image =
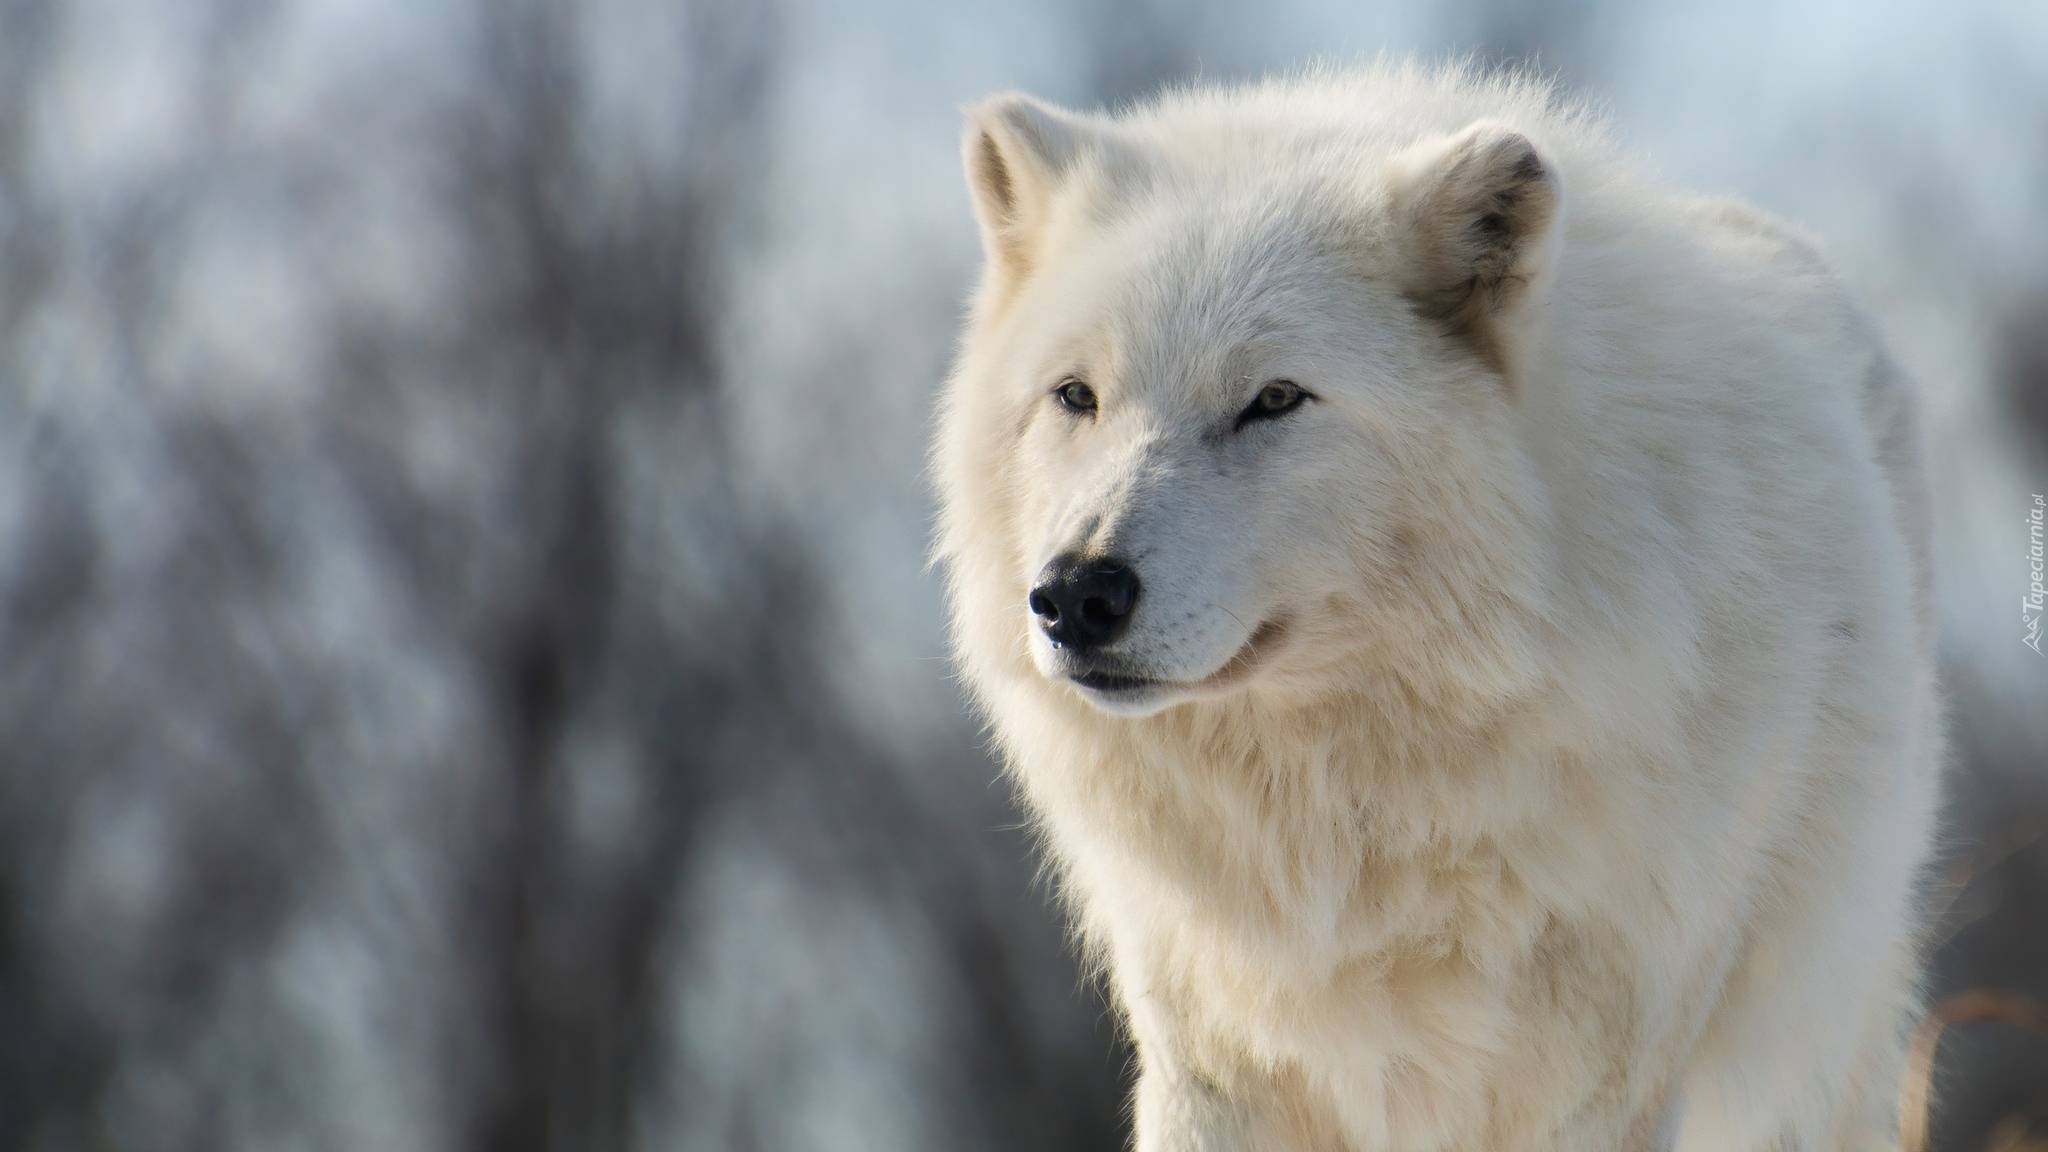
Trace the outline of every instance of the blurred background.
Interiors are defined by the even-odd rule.
[[[2028,506],[2048,485],[2048,5],[1482,0],[1460,4],[726,0],[0,0],[0,1148],[161,1150],[1118,1149],[1129,1060],[1100,996],[1074,968],[1011,800],[947,669],[920,467],[930,412],[979,253],[956,164],[959,103],[1011,85],[1078,106],[1114,106],[1169,83],[1391,53],[1534,62],[1609,109],[1624,146],[1682,185],[1750,197],[1822,236],[1928,392],[1955,768],[1932,989],[2048,991],[2048,662],[2023,645]],[[1963,1152],[2048,1083],[2048,1044],[1995,1025],[1958,1029],[1941,1047],[1936,1148]]]

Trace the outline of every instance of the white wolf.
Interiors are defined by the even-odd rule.
[[[934,463],[959,662],[1033,808],[1089,945],[1105,966],[1140,1054],[1136,1144],[1143,1151],[1537,1149],[1811,1150],[1885,1147],[1916,983],[1916,891],[1931,837],[1940,756],[1926,522],[1914,398],[1871,326],[1809,243],[1755,209],[1665,191],[1629,170],[1591,119],[1528,78],[1388,66],[1174,94],[1111,119],[1002,95],[969,110],[964,159],[988,259],[941,415]]]

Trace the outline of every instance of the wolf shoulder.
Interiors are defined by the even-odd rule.
[[[1918,387],[1887,346],[1878,322],[1855,296],[1828,257],[1820,241],[1786,220],[1733,197],[1702,197],[1687,205],[1707,230],[1710,240],[1749,264],[1760,297],[1775,306],[1777,320],[1795,332],[1807,334],[1817,352],[1837,365],[1829,380],[1844,391],[1857,416],[1862,440],[1885,483],[1876,496],[1889,506],[1897,536],[1909,553],[1919,623],[1931,643],[1931,543],[1922,410]]]
[[[1585,428],[1601,406],[1611,415],[1595,424],[1607,435],[1641,435],[1661,463],[1716,462],[1739,469],[1740,486],[1768,489],[1783,485],[1822,496],[1821,503],[1881,504],[1896,515],[1897,531],[1922,564],[1927,544],[1920,398],[1915,383],[1890,352],[1878,325],[1813,235],[1767,211],[1731,197],[1690,197],[1647,191],[1639,195],[1606,193],[1576,212],[1552,322],[1553,368]]]

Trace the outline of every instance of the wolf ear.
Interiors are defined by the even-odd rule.
[[[1442,323],[1448,333],[1472,339],[1500,368],[1502,324],[1525,299],[1555,258],[1563,189],[1554,171],[1526,137],[1493,121],[1479,121],[1444,142],[1427,143],[1408,155],[1405,179],[1397,180],[1397,198],[1411,242],[1405,291],[1423,316]]]
[[[1089,127],[1078,117],[1019,93],[1000,93],[968,108],[963,143],[963,161],[988,261],[1011,276],[1020,276],[1030,267],[1055,189],[1081,150]]]

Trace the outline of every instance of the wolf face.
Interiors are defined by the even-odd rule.
[[[1299,689],[1373,640],[1372,620],[1410,608],[1430,565],[1458,550],[1431,548],[1438,493],[1416,493],[1411,477],[1452,474],[1484,481],[1456,499],[1477,504],[1513,498],[1514,454],[1497,426],[1508,417],[1518,316],[1543,272],[1560,189],[1528,140],[1489,123],[1389,152],[1377,169],[1330,171],[1310,187],[1266,179],[1256,156],[1173,156],[1097,122],[1016,97],[998,97],[973,113],[965,151],[991,268],[947,418],[1000,434],[946,438],[996,456],[989,498],[1000,504],[1015,547],[998,578],[1011,603],[997,607],[1039,675],[1114,713],[1137,715],[1246,688]],[[1470,467],[1443,469],[1445,456],[1473,458]]]

